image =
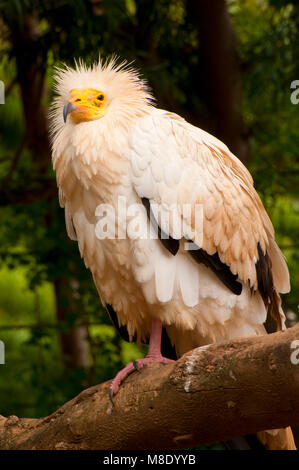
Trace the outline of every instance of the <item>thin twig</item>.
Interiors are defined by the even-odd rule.
[[[9,183],[18,164],[24,148],[26,140],[26,137],[24,136],[21,143],[14,156],[8,173],[4,179],[1,187],[0,192],[5,192]]]

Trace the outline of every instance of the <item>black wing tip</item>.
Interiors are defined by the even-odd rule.
[[[243,286],[241,282],[237,281],[237,275],[232,273],[229,266],[221,261],[217,252],[212,255],[208,254],[204,249],[198,247],[198,249],[190,251],[190,254],[197,263],[201,263],[212,270],[218,278],[230,291],[236,295],[241,295]]]
[[[194,250],[189,250],[189,252],[192,257],[197,263],[201,263],[212,270],[218,278],[230,291],[236,295],[240,295],[242,292],[242,284],[237,280],[237,276],[232,273],[229,266],[225,264],[221,261],[217,252],[211,256],[201,248],[198,247]],[[180,241],[171,237],[164,232],[158,224],[154,217],[151,209],[150,200],[142,196],[141,201],[145,208],[146,209],[148,218],[157,234],[160,241],[165,248],[174,256],[177,254],[180,246]],[[191,240],[186,240],[190,243],[191,243]],[[194,242],[193,245],[197,246]]]
[[[277,328],[281,330],[282,326],[280,311],[280,298],[279,294],[276,290],[274,284],[272,269],[272,263],[269,255],[267,251],[264,252],[259,242],[257,245],[258,259],[256,263],[256,272],[257,276],[258,290],[263,300],[264,304],[270,315],[267,316],[266,324],[266,328],[268,332],[272,332],[277,331]],[[276,328],[275,327],[273,320],[275,320]]]
[[[142,197],[141,201],[147,212],[148,219],[149,219],[159,239],[165,248],[174,256],[176,255],[179,249],[179,240],[173,238],[169,235],[166,234],[160,227],[155,219],[150,206],[150,202],[148,198]]]

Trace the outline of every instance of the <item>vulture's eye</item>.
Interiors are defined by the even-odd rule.
[[[105,95],[101,94],[96,98],[100,101],[103,101],[104,100],[104,96]]]

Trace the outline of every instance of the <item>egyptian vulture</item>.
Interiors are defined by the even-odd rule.
[[[116,327],[126,340],[149,343],[148,356],[127,365],[112,381],[111,396],[116,393],[121,383],[130,372],[150,361],[167,362],[198,346],[239,337],[265,334],[267,310],[275,317],[279,329],[283,329],[285,320],[279,293],[286,293],[290,289],[288,268],[274,238],[274,229],[255,189],[249,172],[221,141],[175,114],[155,107],[151,93],[136,71],[124,63],[118,66],[114,59],[104,63],[100,61],[90,68],[79,62],[74,69],[67,67],[56,70],[56,95],[52,108],[53,165],[56,172],[60,204],[65,210],[66,228],[70,239],[78,241],[80,253],[91,272],[100,297]],[[291,430],[287,429],[260,433],[260,439],[270,448],[294,448]]]

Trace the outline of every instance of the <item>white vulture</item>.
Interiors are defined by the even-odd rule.
[[[113,58],[107,63],[98,62],[90,68],[79,62],[75,68],[58,69],[56,76],[56,95],[51,111],[53,146],[53,165],[56,172],[60,204],[65,210],[66,225],[69,238],[77,241],[86,265],[91,271],[102,302],[106,307],[114,324],[125,339],[149,343],[148,356],[127,365],[112,381],[111,396],[117,392],[120,384],[129,373],[150,361],[166,362],[174,358],[171,348],[178,357],[195,347],[240,337],[265,334],[267,311],[276,319],[279,329],[283,329],[285,319],[279,294],[290,290],[288,270],[284,258],[275,242],[273,226],[253,185],[252,177],[244,166],[221,141],[175,114],[154,107],[151,93],[137,72],[124,63],[118,66]],[[290,428],[259,433],[260,440],[269,448],[295,448]]]

